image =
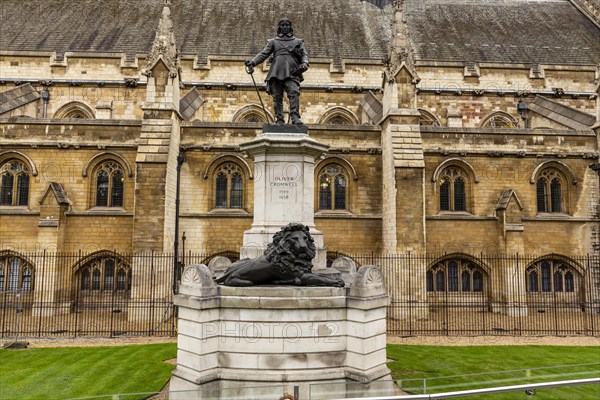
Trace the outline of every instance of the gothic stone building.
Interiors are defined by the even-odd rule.
[[[329,146],[329,152],[315,164],[315,221],[329,254],[386,253],[447,254],[433,263],[412,266],[413,292],[422,300],[437,291],[478,291],[488,277],[514,274],[528,291],[575,291],[584,269],[568,257],[598,251],[599,154],[600,6],[596,0],[419,0],[391,1],[330,0],[295,1],[183,0],[29,1],[3,0],[0,9],[0,167],[1,179],[0,232],[0,290],[35,290],[44,279],[25,255],[29,252],[80,251],[88,256],[68,267],[74,284],[87,289],[126,290],[134,266],[124,261],[105,267],[103,255],[173,251],[175,227],[178,157],[181,151],[179,232],[186,234],[185,249],[210,255],[239,251],[244,231],[252,224],[254,172],[252,160],[239,151],[239,145],[258,136],[267,117],[243,62],[260,51],[284,15],[292,20],[295,34],[304,39],[311,65],[302,86],[301,111],[311,137]],[[537,254],[536,262],[500,270],[476,260],[478,254]],[[269,65],[261,65],[254,74],[260,87]],[[262,91],[268,116],[272,120],[270,98]],[[491,290],[501,296],[501,286]]]

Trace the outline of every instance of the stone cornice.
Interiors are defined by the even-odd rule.
[[[531,151],[501,150],[501,149],[492,151],[463,149],[454,149],[450,150],[438,149],[426,149],[423,153],[427,156],[435,156],[437,155],[446,157],[453,156],[459,156],[464,157],[468,156],[500,158],[500,157],[505,158],[509,157],[516,158],[548,158],[571,159],[594,159],[598,157],[599,153],[570,152],[568,149],[564,153],[552,152],[551,151],[545,152]]]
[[[596,137],[595,133],[591,130],[578,131],[576,130],[554,130],[538,129],[502,128],[484,128],[476,127],[472,128],[466,127],[454,128],[450,127],[430,126],[420,126],[421,134],[433,134],[431,133],[447,134],[451,133],[456,134],[463,134],[467,135],[471,134],[486,135],[516,135],[524,137],[529,136],[583,136]]]
[[[206,143],[202,144],[190,144],[189,142],[185,142],[180,144],[184,151],[192,151],[215,152],[241,152],[239,145],[231,144],[233,145],[215,145]],[[381,155],[381,147],[357,148],[351,148],[331,147],[327,153],[329,155],[360,154]]]
[[[0,118],[0,126],[8,124],[9,125],[44,125],[69,126],[73,125],[94,126],[137,126],[141,127],[142,123],[142,120],[127,119],[67,119],[20,118]]]
[[[480,69],[500,69],[523,70],[528,74],[531,67],[531,63],[510,63],[488,62],[478,62],[477,64]],[[424,60],[418,60],[414,63],[418,67],[454,67],[461,70],[465,67],[466,63],[462,61],[446,61]],[[595,70],[595,65],[573,65],[551,64],[541,64],[544,70],[573,71],[589,72]]]
[[[40,148],[50,148],[54,149],[58,148],[63,150],[70,149],[97,149],[101,150],[118,149],[122,150],[123,149],[137,150],[138,146],[137,144],[100,143],[96,142],[96,143],[77,142],[73,143],[67,142],[50,142],[28,141],[27,142],[21,141],[10,142],[4,141],[0,148],[5,149],[15,148],[16,149],[31,148],[35,149]]]

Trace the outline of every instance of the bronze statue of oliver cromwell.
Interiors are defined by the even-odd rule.
[[[304,78],[302,74],[308,69],[308,56],[302,39],[296,38],[293,34],[292,23],[285,17],[278,22],[277,36],[269,40],[265,48],[251,60],[245,62],[248,73],[253,73],[253,67],[265,61],[268,57],[272,56],[271,66],[265,80],[267,87],[267,92],[273,96],[276,119],[276,124],[281,125],[285,124],[283,113],[283,92],[287,93],[290,106],[291,123],[298,125],[304,125],[300,118],[299,107],[300,85]]]

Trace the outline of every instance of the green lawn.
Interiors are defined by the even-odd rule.
[[[22,350],[0,350],[0,400],[61,399],[108,394],[159,391],[167,381],[174,366],[163,361],[176,357],[176,343],[104,347],[66,348],[46,348]],[[388,357],[396,361],[388,363],[394,378],[400,381],[402,387],[414,393],[423,393],[423,380],[415,378],[427,378],[427,393],[436,393],[486,387],[515,385],[534,382],[600,377],[600,347],[532,346],[427,346],[388,345]],[[600,384],[562,389],[549,389],[537,392],[537,396],[526,396],[523,392],[508,394],[472,397],[467,399],[496,400],[528,399],[559,400],[575,400],[600,399]],[[544,368],[542,367],[579,364],[578,367]],[[496,372],[514,370],[519,372]]]
[[[496,386],[507,386],[538,382],[567,380],[600,377],[600,347],[542,346],[425,346],[387,345],[388,358],[396,360],[387,364],[392,371],[394,379],[399,380],[402,387],[415,394],[423,393],[423,378],[427,378],[427,393],[438,393]],[[588,385],[576,387],[539,390],[536,396],[526,396],[523,392],[471,397],[465,399],[497,400],[522,399],[567,400],[600,399],[600,385]],[[579,364],[579,366],[552,368],[547,367]]]
[[[169,379],[172,370],[175,366],[164,362],[164,360],[176,358],[177,343],[162,344],[98,347],[43,348],[20,350],[0,350],[0,399],[5,400],[63,399],[106,394],[159,391]]]

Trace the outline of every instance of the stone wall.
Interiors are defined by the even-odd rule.
[[[42,250],[57,251],[93,251],[103,249],[131,250],[132,226],[135,179],[134,170],[136,149],[135,140],[140,124],[116,121],[109,123],[82,121],[32,121],[21,120],[0,125],[4,146],[1,160],[18,159],[25,162],[32,173],[30,181],[28,207],[4,207],[0,214],[2,247],[26,251]],[[39,201],[52,181],[62,185],[71,204],[68,208],[63,222],[65,230],[61,248],[57,248],[55,243],[49,243],[39,235],[38,221],[41,209]],[[94,167],[108,159],[116,160],[122,165],[124,174],[124,206],[107,209],[95,207],[95,194]]]

